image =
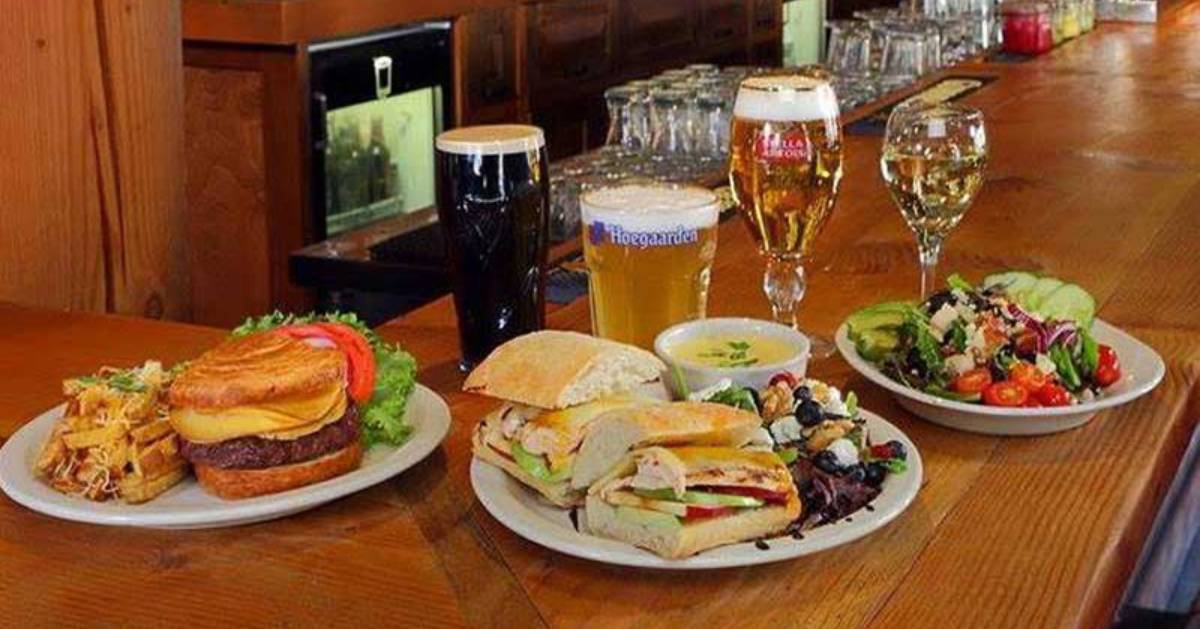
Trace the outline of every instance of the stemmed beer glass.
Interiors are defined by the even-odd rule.
[[[731,136],[730,184],[740,212],[747,221],[767,262],[763,285],[776,321],[797,327],[797,309],[807,289],[804,264],[833,210],[842,176],[842,143],[837,96],[827,79],[803,73],[776,73],[749,77],[741,82],[735,100]],[[811,338],[814,357],[830,356],[834,348],[828,339]]]
[[[926,298],[934,289],[937,264],[943,242],[973,202],[983,182],[988,152],[983,115],[976,109],[953,103],[932,104],[919,101],[911,101],[895,108],[889,117],[880,165],[882,175],[906,223],[916,236],[921,272],[921,298]]]

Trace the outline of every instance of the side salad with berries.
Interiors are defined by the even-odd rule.
[[[1090,333],[1095,313],[1095,300],[1079,286],[1023,272],[1007,272],[989,276],[976,286],[953,274],[948,280],[948,288],[917,304],[909,302],[890,302],[868,307],[853,314],[847,322],[849,335],[859,355],[875,364],[888,377],[908,387],[950,400],[1002,407],[1051,407],[1070,406],[1095,399],[1123,378],[1119,360],[1113,348],[1098,342]]]
[[[687,396],[690,400],[726,404],[756,413],[763,419],[763,438],[757,441],[769,445],[789,467],[804,506],[801,517],[788,531],[795,533],[843,518],[864,507],[878,496],[887,476],[906,472],[908,454],[902,442],[871,443],[865,420],[860,415],[855,394],[851,391],[843,397],[838,388],[814,379],[801,379],[786,371],[772,377],[768,386],[761,391],[736,385],[727,379]]]

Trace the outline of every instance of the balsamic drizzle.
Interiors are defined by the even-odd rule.
[[[578,517],[578,507],[572,507],[569,512],[569,517],[576,532],[580,532]]]

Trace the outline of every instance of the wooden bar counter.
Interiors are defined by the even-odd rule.
[[[1155,347],[1168,362],[1167,378],[1153,393],[1070,432],[1035,438],[995,438],[952,431],[915,419],[836,358],[814,363],[813,373],[859,393],[863,405],[890,419],[913,438],[925,459],[926,479],[915,503],[894,522],[867,538],[827,552],[767,566],[683,574],[618,568],[563,556],[525,541],[492,519],[473,497],[468,478],[471,427],[495,402],[460,393],[452,306],[444,299],[381,328],[421,360],[421,380],[447,397],[455,415],[451,435],[428,460],[391,481],[299,516],[240,528],[171,532],[87,526],[51,519],[0,498],[0,619],[15,626],[66,625],[406,626],[599,627],[696,626],[1017,626],[1094,627],[1108,624],[1200,413],[1200,264],[1194,256],[1200,233],[1200,147],[1195,139],[1200,88],[1191,74],[1200,55],[1200,7],[1188,3],[1155,26],[1106,25],[1042,58],[1018,64],[982,64],[959,70],[999,77],[966,100],[986,113],[991,149],[987,186],[947,245],[942,268],[974,277],[1002,267],[1035,269],[1077,281],[1098,297],[1101,316]],[[0,435],[7,436],[39,412],[58,403],[59,379],[104,365],[188,358],[223,337],[220,330],[131,319],[0,307]],[[912,240],[877,175],[879,137],[848,137],[845,190],[822,242],[803,316],[804,328],[828,335],[850,311],[877,300],[913,297],[918,283]],[[760,261],[744,226],[732,220],[721,231],[709,313],[765,317],[768,308],[759,290]],[[552,313],[551,326],[586,330],[589,310],[582,300]]]

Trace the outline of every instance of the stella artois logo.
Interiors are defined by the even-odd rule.
[[[759,160],[773,163],[780,162],[800,162],[807,161],[811,155],[811,146],[806,135],[800,131],[791,133],[765,133],[758,135],[755,141],[754,148],[755,157]]]

